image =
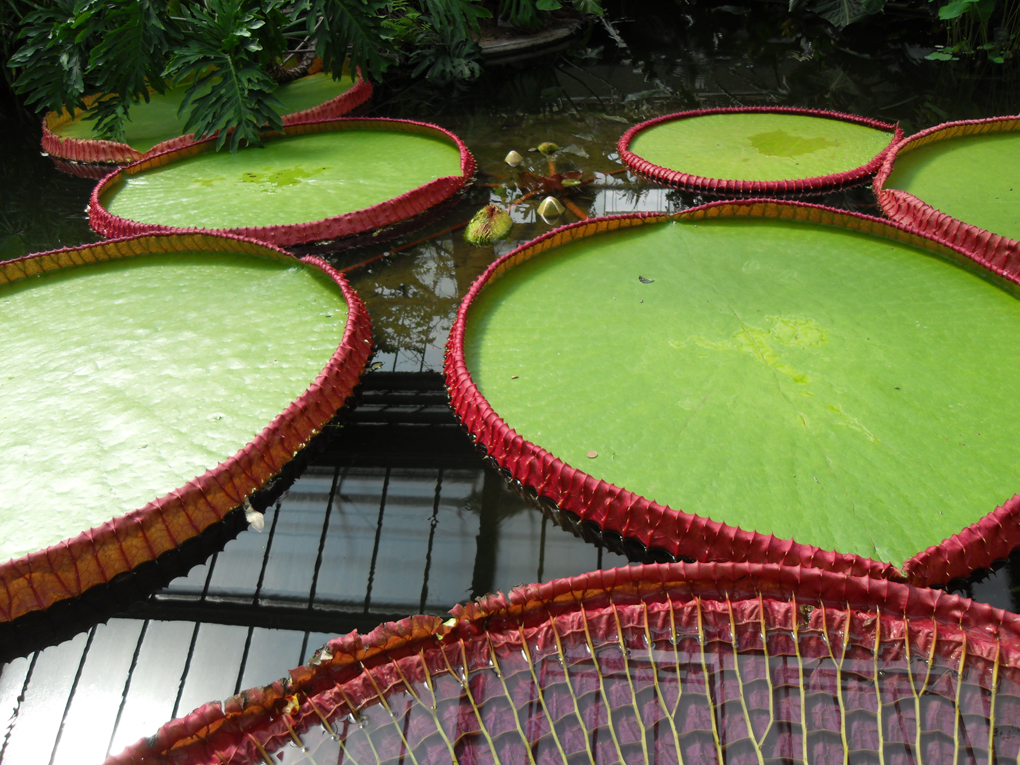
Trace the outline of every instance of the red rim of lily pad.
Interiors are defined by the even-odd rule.
[[[99,201],[103,193],[127,176],[214,149],[216,138],[209,138],[182,148],[165,151],[111,172],[92,191],[88,208],[90,227],[106,237],[117,237],[146,233],[183,233],[201,231],[216,233],[229,233],[280,246],[285,246],[343,238],[393,224],[421,214],[459,192],[475,174],[476,162],[464,142],[451,132],[433,124],[404,120],[373,118],[342,118],[287,126],[282,133],[266,135],[268,139],[322,132],[380,128],[430,135],[452,142],[459,151],[461,175],[440,177],[379,204],[338,216],[303,223],[221,229],[178,228],[140,222],[122,218],[107,211]]]
[[[822,110],[791,107],[758,107],[748,106],[694,110],[667,115],[638,124],[623,134],[618,143],[618,153],[625,164],[633,171],[667,185],[720,195],[756,196],[775,194],[800,194],[826,190],[859,183],[874,175],[881,167],[883,158],[893,144],[902,139],[903,133],[899,126],[859,116]],[[807,116],[849,122],[892,133],[889,146],[866,164],[843,172],[808,178],[772,181],[758,181],[704,177],[653,164],[630,151],[629,146],[639,133],[666,122],[717,114],[733,114],[738,113],[769,113]]]
[[[946,241],[966,251],[978,262],[1000,275],[1016,274],[1020,265],[1020,241],[996,234],[943,213],[906,191],[884,187],[899,155],[928,144],[945,139],[996,132],[1020,131],[1020,116],[1006,116],[985,119],[950,122],[931,127],[898,142],[888,151],[874,182],[874,189],[883,212],[894,220]]]
[[[82,110],[70,113],[65,110],[60,113],[54,112],[47,113],[42,124],[42,150],[56,158],[91,164],[115,164],[126,165],[157,154],[197,143],[192,133],[161,141],[145,152],[139,152],[126,143],[101,139],[83,139],[58,136],[54,130],[78,117]],[[283,115],[281,119],[285,126],[305,122],[338,118],[350,112],[371,99],[373,86],[359,75],[349,89],[331,99],[308,109]],[[89,96],[84,100],[87,108],[98,96]]]
[[[1016,495],[975,523],[906,560],[901,567],[853,554],[841,553],[740,528],[662,505],[568,465],[540,446],[524,439],[495,412],[473,381],[465,359],[465,331],[472,303],[489,281],[547,249],[595,234],[673,219],[699,220],[720,217],[759,217],[798,220],[884,236],[958,260],[962,258],[984,264],[967,251],[935,236],[926,236],[908,226],[829,207],[805,203],[750,199],[712,202],[671,216],[654,213],[639,213],[590,219],[559,227],[500,257],[476,280],[462,302],[448,340],[444,373],[453,411],[476,444],[487,453],[508,480],[544,506],[635,542],[654,560],[743,561],[820,568],[841,573],[910,582],[919,586],[947,583],[1006,558],[1020,543],[1020,495]],[[995,271],[1003,278],[1020,285],[1020,268]]]
[[[372,350],[371,322],[362,301],[339,272],[321,259],[309,256],[300,261],[323,273],[339,287],[348,305],[348,317],[340,345],[311,385],[251,441],[230,458],[157,500],[55,545],[0,564],[0,622],[7,622],[80,594],[154,559],[196,536],[244,503],[245,499],[283,469],[334,416],[356,387]],[[64,268],[143,255],[194,250],[244,254],[294,262],[290,253],[243,237],[194,233],[129,237],[84,246],[34,254],[0,264],[0,281],[8,283]]]
[[[406,756],[416,741],[422,761],[451,761],[455,748],[463,745],[462,761],[492,761],[484,749],[499,749],[505,763],[551,737],[546,717],[553,707],[559,725],[590,725],[604,731],[607,712],[582,719],[582,694],[611,706],[607,722],[621,733],[660,745],[658,738],[632,730],[671,717],[665,702],[686,684],[696,709],[706,711],[702,719],[675,712],[671,725],[655,729],[677,746],[695,730],[707,760],[728,761],[723,749],[752,727],[749,705],[775,720],[788,684],[803,708],[811,695],[841,695],[833,720],[794,710],[778,735],[788,736],[789,758],[811,760],[804,730],[830,737],[838,755],[862,741],[881,751],[887,741],[913,747],[924,740],[914,721],[923,719],[925,732],[938,730],[951,755],[955,740],[944,728],[960,731],[962,713],[983,718],[979,734],[967,722],[967,744],[956,735],[955,746],[990,747],[995,737],[996,691],[1004,693],[999,718],[1015,701],[1015,686],[1020,678],[1020,616],[960,597],[899,583],[808,568],[755,564],[674,563],[610,569],[498,593],[451,609],[452,618],[415,616],[380,626],[365,636],[355,632],[330,640],[308,663],[271,685],[249,689],[222,702],[210,702],[106,760],[106,765],[159,762],[185,765],[270,763],[301,752],[278,752],[328,728],[354,734],[373,705],[380,707],[380,743]],[[451,675],[461,708],[445,711],[422,697],[438,698],[436,679]],[[928,706],[924,716],[913,702],[927,691],[939,694],[946,706]],[[983,698],[978,706],[959,695],[965,676]],[[739,654],[754,654],[753,661],[778,679],[767,684]],[[559,685],[581,688],[558,704],[547,698]],[[609,693],[601,687],[603,673],[627,676]],[[777,693],[776,711],[747,688],[755,684],[770,697]],[[385,702],[396,691],[413,697],[406,709]],[[546,754],[568,761],[558,738]],[[574,680],[580,664],[599,679]],[[452,728],[449,735],[424,738],[442,725]],[[809,678],[821,661],[831,668]],[[412,724],[410,709],[422,712],[417,725]],[[630,724],[614,725],[616,712]]]

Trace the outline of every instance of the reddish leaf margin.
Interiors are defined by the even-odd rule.
[[[863,182],[878,171],[885,155],[894,144],[904,137],[899,126],[859,116],[822,110],[788,107],[760,107],[748,106],[694,110],[670,114],[641,123],[626,131],[618,142],[618,152],[622,160],[632,170],[663,184],[720,195],[753,196],[800,194],[822,191]],[[773,181],[757,181],[703,177],[653,164],[630,151],[628,146],[640,132],[666,122],[715,114],[732,114],[736,113],[769,113],[798,115],[845,121],[893,133],[890,144],[866,164],[843,172],[808,178]]]
[[[418,215],[451,197],[462,189],[475,173],[476,163],[466,145],[454,134],[438,126],[414,121],[376,118],[342,118],[315,122],[305,122],[285,127],[283,133],[267,135],[268,140],[310,133],[365,129],[386,129],[431,135],[454,143],[460,154],[461,175],[438,178],[389,200],[364,209],[333,217],[304,223],[222,229],[181,229],[125,219],[109,213],[99,201],[103,193],[125,177],[214,149],[215,137],[149,157],[126,167],[115,170],[98,183],[91,194],[88,211],[90,226],[107,238],[144,233],[183,233],[200,231],[235,234],[271,244],[285,246],[343,238],[393,224]]]
[[[517,434],[492,408],[472,381],[464,356],[465,331],[471,305],[484,286],[509,269],[553,247],[596,233],[668,220],[669,216],[651,212],[584,220],[557,228],[499,258],[477,279],[462,302],[447,345],[444,372],[453,410],[466,430],[513,482],[518,482],[531,496],[625,538],[635,540],[649,551],[701,561],[749,561],[800,567],[815,567],[850,575],[878,577],[921,585],[942,584],[1003,559],[1020,543],[1020,494],[967,528],[907,560],[901,567],[851,554],[844,554],[744,529],[664,506],[578,470]],[[897,223],[819,205],[754,199],[714,202],[681,212],[672,218],[696,220],[719,217],[772,217],[836,226],[890,238],[960,261],[983,263],[968,252],[944,240]],[[1020,284],[1017,271],[995,272],[1014,284]]]
[[[879,579],[841,574],[808,567],[750,563],[676,563],[626,567],[587,573],[571,578],[517,587],[506,595],[497,593],[451,609],[452,619],[420,615],[381,625],[365,636],[355,632],[332,639],[306,665],[290,671],[288,677],[264,687],[247,690],[222,702],[211,702],[161,727],[155,735],[142,739],[106,761],[106,765],[135,765],[158,762],[185,765],[265,762],[264,755],[292,741],[294,731],[320,725],[323,710],[335,710],[338,717],[378,701],[378,684],[364,683],[369,695],[334,702],[336,686],[385,668],[394,658],[441,646],[484,643],[490,631],[517,631],[519,625],[533,626],[553,616],[564,622],[570,613],[610,608],[625,622],[627,613],[647,602],[667,602],[681,606],[695,602],[705,619],[728,620],[737,609],[748,624],[763,619],[786,624],[792,617],[805,624],[823,623],[816,609],[856,612],[875,634],[906,636],[913,645],[933,644],[936,637],[957,661],[974,656],[1015,677],[1020,661],[1020,616],[940,591]],[[485,652],[469,651],[477,664],[485,667]]]
[[[62,137],[53,131],[79,116],[82,110],[75,110],[73,114],[65,110],[59,113],[51,111],[45,115],[42,125],[42,149],[52,157],[81,163],[98,164],[129,164],[160,153],[196,143],[193,133],[165,140],[155,145],[145,152],[140,152],[126,143],[111,140]],[[370,99],[373,92],[372,85],[359,76],[350,88],[337,96],[309,109],[282,115],[283,125],[337,118],[350,112]],[[93,95],[85,99],[86,107],[90,106],[98,96]]]
[[[928,144],[957,137],[994,132],[1020,131],[1020,116],[1005,116],[985,119],[960,121],[940,124],[897,142],[888,152],[874,181],[874,190],[884,213],[894,220],[946,241],[970,253],[974,260],[998,274],[1011,277],[1020,271],[1020,241],[996,234],[959,220],[939,211],[908,192],[884,187],[899,155]]]
[[[338,285],[348,305],[348,318],[339,348],[311,385],[255,438],[227,460],[166,495],[142,507],[50,547],[0,564],[0,622],[8,622],[33,611],[41,611],[59,601],[75,597],[171,550],[217,522],[280,471],[341,408],[357,384],[372,350],[371,324],[365,306],[341,274],[317,257],[300,259],[308,267],[322,272]],[[140,255],[192,250],[235,253],[292,261],[296,258],[285,251],[242,237],[193,233],[122,238],[85,246],[40,253],[0,263],[0,283],[8,283],[64,268]]]

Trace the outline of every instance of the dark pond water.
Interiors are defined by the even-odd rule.
[[[596,22],[573,47],[538,60],[490,68],[481,82],[461,89],[438,89],[396,80],[378,88],[369,114],[433,121],[461,135],[479,162],[477,182],[454,208],[423,231],[397,240],[327,255],[347,276],[369,307],[379,348],[362,402],[351,421],[267,514],[265,533],[243,532],[219,553],[147,600],[52,647],[28,644],[0,673],[0,759],[5,763],[98,763],[179,713],[279,676],[331,636],[421,611],[440,614],[455,602],[493,590],[627,563],[622,557],[575,539],[507,490],[497,474],[486,468],[450,418],[435,374],[441,369],[445,339],[461,297],[490,262],[513,247],[548,230],[523,173],[511,173],[501,159],[513,148],[525,156],[524,169],[543,176],[547,160],[529,149],[546,140],[563,147],[556,169],[579,171],[592,181],[565,198],[572,204],[557,223],[592,215],[680,209],[704,201],[696,195],[660,188],[622,170],[615,142],[627,127],[650,117],[696,107],[772,104],[832,109],[900,123],[907,133],[947,120],[1015,113],[1020,105],[1020,67],[928,62],[930,21],[892,3],[881,21],[837,36],[824,22],[789,17],[783,3],[716,5],[640,1],[613,4],[610,27]],[[7,106],[0,125],[0,258],[95,241],[84,214],[93,181],[61,174],[39,150],[39,128],[32,118]],[[472,248],[455,228],[487,202],[512,203],[513,238],[494,247]],[[956,589],[997,606],[1017,611],[1020,559]],[[859,187],[814,200],[877,214],[871,190]]]

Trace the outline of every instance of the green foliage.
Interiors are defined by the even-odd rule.
[[[983,49],[992,61],[1001,63],[1014,54],[1020,41],[1020,0],[949,0],[938,9],[938,18],[945,23],[949,45],[941,46],[926,57],[930,60],[950,61]],[[887,0],[789,0],[789,12],[804,10],[820,15],[839,29],[883,11]]]
[[[422,0],[417,9],[410,7],[406,1],[394,7],[407,15],[413,14],[413,27],[403,41],[408,54],[408,61],[414,66],[413,77],[423,76],[435,82],[469,81],[478,77],[481,71],[481,50],[475,39],[479,31],[479,19],[491,17],[489,11],[479,4],[450,2],[450,0]],[[394,28],[397,22],[389,21],[389,27]],[[406,24],[398,29],[409,29]]]
[[[882,11],[886,0],[790,0],[789,7],[790,13],[800,9],[816,13],[840,29]]]
[[[563,7],[559,0],[499,0],[499,13],[512,26],[522,28],[530,28],[538,26],[542,20],[542,14],[558,10]],[[601,0],[572,0],[572,6],[578,11],[585,14],[602,16],[603,12]]]
[[[950,0],[939,8],[938,16],[946,25],[948,43],[926,57],[930,60],[955,60],[983,49],[994,63],[1003,63],[1016,52],[1020,35],[1020,0]]]
[[[95,73],[96,91],[116,97],[99,100],[90,111],[95,120],[98,133],[122,140],[124,135],[123,123],[127,115],[124,105],[132,99],[149,98],[149,85],[158,92],[164,91],[163,71],[166,65],[166,53],[176,36],[176,30],[167,18],[164,4],[150,0],[88,0],[78,14],[77,24],[88,34],[94,35],[97,42],[90,52],[88,68]]]
[[[469,81],[477,78],[481,72],[480,59],[481,55],[480,46],[473,40],[455,36],[448,28],[440,27],[435,30],[435,37],[426,45],[417,47],[410,56],[410,60],[415,66],[412,75],[416,77],[424,75],[427,79],[444,83],[454,81]]]
[[[391,0],[387,9],[388,16],[382,20],[381,25],[386,32],[387,38],[397,45],[415,45],[428,30],[422,13],[410,4],[410,0]]]
[[[85,76],[89,58],[88,45],[91,41],[80,36],[75,24],[78,4],[73,0],[53,0],[52,3],[38,7],[25,16],[22,31],[19,37],[24,41],[8,65],[24,69],[15,86],[19,92],[27,94],[27,104],[46,110],[59,110],[64,104],[71,108],[82,106],[85,93]]]
[[[191,111],[184,130],[202,136],[219,132],[217,149],[228,143],[234,152],[242,142],[258,146],[260,131],[282,129],[282,122],[276,109],[283,105],[271,94],[277,84],[259,65],[259,55],[264,49],[262,42],[265,36],[266,17],[276,10],[277,0],[270,0],[266,6],[245,10],[242,0],[208,0],[205,6],[182,7],[180,19],[192,32],[167,62],[166,71],[175,85],[191,81],[180,108],[180,116]]]
[[[0,38],[8,54],[17,34],[18,47],[5,70],[17,73],[13,84],[29,105],[44,111],[84,108],[86,95],[104,94],[90,106],[88,117],[96,120],[95,133],[102,137],[122,140],[131,105],[149,99],[150,89],[162,93],[168,80],[174,84],[190,83],[180,111],[188,130],[201,137],[219,133],[218,147],[259,143],[259,132],[280,129],[279,103],[272,94],[277,84],[270,75],[288,55],[314,50],[327,70],[339,75],[347,60],[368,79],[378,80],[405,47],[414,47],[416,72],[435,79],[472,79],[479,74],[478,20],[490,15],[479,0],[0,0]]]
[[[351,61],[361,69],[363,75],[377,80],[386,70],[390,62],[384,55],[386,36],[382,23],[388,9],[388,0],[298,0],[291,12],[292,21],[304,21],[307,36],[313,41],[316,53],[322,59],[324,68],[328,70],[339,70],[350,52]]]

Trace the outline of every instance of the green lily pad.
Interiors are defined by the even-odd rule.
[[[336,352],[344,334],[349,308],[339,287],[319,271],[298,262],[227,253],[188,251],[135,257],[71,267],[0,286],[0,419],[5,433],[0,445],[0,556],[2,562],[62,541],[166,495],[237,453],[310,387]]]
[[[685,114],[636,130],[628,148],[635,156],[657,167],[707,179],[727,179],[749,181],[788,181],[824,177],[847,173],[873,162],[889,145],[893,134],[888,130],[842,119],[781,112],[723,112]]]
[[[141,102],[132,106],[125,127],[127,145],[143,154],[157,144],[183,134],[186,118],[179,119],[177,113],[189,85],[184,85],[169,89],[162,94],[151,93],[149,103]],[[350,89],[355,82],[347,74],[336,80],[324,72],[297,79],[278,87],[273,94],[284,104],[281,114],[291,114],[312,108],[336,97]],[[84,119],[80,113],[72,120],[54,128],[52,132],[61,137],[85,140],[98,138],[93,132],[94,121]]]
[[[579,239],[538,254],[487,285],[470,304],[463,350],[473,382],[498,415],[521,436],[577,469],[665,505],[739,528],[897,565],[988,514],[1020,489],[1020,403],[1014,393],[1020,362],[1020,303],[1009,293],[952,263],[903,243],[846,229],[777,219],[718,218],[650,224]]]
[[[248,148],[235,153],[205,151],[160,165],[125,173],[123,181],[105,189],[100,198],[101,205],[113,215],[142,224],[182,228],[231,229],[299,224],[340,216],[385,202],[439,178],[462,175],[460,149],[450,140],[423,133],[381,126],[372,128],[310,132],[269,139],[262,148]]]
[[[908,192],[930,206],[961,221],[1015,240],[1020,240],[1020,131],[961,136],[938,140],[898,154],[883,188]]]

